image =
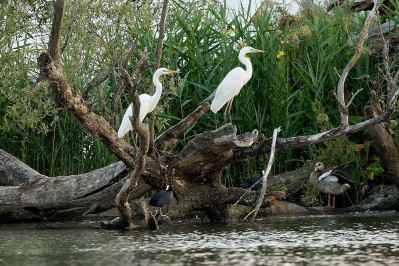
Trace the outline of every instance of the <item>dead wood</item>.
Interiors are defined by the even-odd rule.
[[[145,214],[145,217],[147,229],[151,230],[155,230],[159,228],[157,219],[154,216],[148,209],[147,203],[146,202],[144,198],[140,199],[140,203],[144,214]]]
[[[350,71],[355,65],[358,60],[362,54],[363,47],[366,40],[368,36],[368,30],[371,24],[374,19],[376,13],[382,4],[383,0],[376,0],[376,3],[373,2],[373,8],[368,15],[363,27],[356,46],[356,51],[354,55],[342,72],[338,83],[337,92],[336,96],[338,101],[338,106],[341,116],[341,127],[346,127],[349,123],[349,111],[348,109],[353,99],[350,100],[348,104],[345,102],[344,91],[344,87],[346,79]]]
[[[358,12],[363,11],[372,10],[374,6],[374,1],[372,0],[334,0],[328,5],[326,9],[327,11],[328,12],[337,6],[342,7],[348,7],[352,10]],[[383,5],[387,7],[388,9],[393,11],[388,14],[392,14],[396,9],[394,5],[388,0],[383,0]],[[383,16],[387,16],[388,15],[383,8],[378,9]]]
[[[65,216],[80,216],[89,211],[94,213],[103,211],[113,207],[113,200],[123,183],[127,174],[126,167],[123,162],[118,162],[91,172],[79,175],[52,177],[48,177],[40,174],[14,157],[0,149],[0,159],[1,163],[0,178],[0,216],[4,216],[4,212],[12,214],[15,207],[15,213],[19,213],[18,208],[23,208],[35,214],[36,218],[57,218]],[[141,183],[141,187],[137,189],[138,194],[142,195],[143,191],[148,191],[148,185]],[[31,216],[23,213],[18,215],[22,221]],[[137,193],[131,196],[137,196]]]
[[[274,130],[272,138],[272,144],[269,161],[267,167],[265,171],[262,171],[262,188],[260,194],[260,196],[258,200],[251,220],[254,221],[259,210],[261,205],[262,205],[264,197],[266,193],[267,183],[267,177],[269,176],[272,166],[274,162],[275,154],[275,147],[278,134],[281,130],[280,126],[279,128],[275,129]],[[248,213],[247,217],[250,215]]]
[[[399,185],[399,150],[396,143],[393,130],[392,130],[389,122],[384,122],[369,128],[369,133],[373,142],[376,151],[381,163],[383,167],[387,172],[394,180],[397,185]],[[365,116],[368,118],[372,118],[377,116],[381,114],[382,110],[378,102],[378,98],[375,91],[372,91],[371,97],[371,101],[369,105],[365,107]]]

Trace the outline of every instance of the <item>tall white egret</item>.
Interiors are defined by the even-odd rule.
[[[240,91],[243,86],[251,79],[253,70],[252,69],[252,65],[250,59],[245,54],[250,53],[260,52],[264,53],[265,51],[252,48],[253,47],[243,47],[240,51],[238,57],[241,63],[242,63],[246,66],[246,70],[240,67],[237,67],[231,70],[222,81],[217,88],[215,92],[215,96],[212,102],[210,109],[215,113],[218,112],[227,102],[227,105],[224,114],[224,120],[226,123],[226,112],[228,108],[228,110],[230,121],[231,123],[231,116],[230,112],[232,104],[234,98]]]
[[[160,99],[162,92],[162,84],[160,80],[160,76],[175,73],[180,73],[179,71],[175,71],[164,68],[160,68],[155,71],[153,78],[153,83],[156,88],[155,94],[151,96],[147,94],[141,94],[139,97],[141,105],[140,106],[139,120],[142,122],[147,114],[155,109],[157,104]],[[133,116],[133,106],[134,105],[130,104],[124,115],[120,126],[118,132],[118,137],[121,138],[128,132],[133,129],[129,116]]]

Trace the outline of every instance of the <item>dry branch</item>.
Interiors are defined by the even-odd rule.
[[[147,153],[149,148],[149,133],[148,126],[140,122],[139,118],[140,108],[140,101],[139,96],[136,89],[130,80],[130,76],[126,70],[122,70],[121,77],[126,85],[128,89],[133,102],[133,117],[130,118],[133,128],[138,134],[141,140],[140,145],[140,152],[136,159],[135,169],[131,172],[128,179],[120,191],[117,195],[115,200],[120,216],[119,221],[117,219],[118,227],[126,228],[130,228],[132,217],[132,213],[128,202],[130,193],[137,184],[138,179],[145,168],[146,160]]]
[[[114,71],[116,65],[120,60],[122,56],[122,51],[115,59],[111,64],[106,74],[95,82],[95,83],[90,84],[83,93],[82,97],[83,97],[84,100],[86,100],[90,97],[88,96],[90,92],[90,91],[99,86],[109,78]],[[92,80],[91,82],[93,82]]]
[[[164,0],[163,6],[162,9],[161,18],[159,26],[159,34],[157,47],[156,52],[156,56],[154,64],[154,69],[153,67],[154,73],[160,66],[160,61],[161,61],[163,45],[165,32],[166,12],[167,12],[168,0]]]
[[[201,118],[203,114],[209,110],[210,106],[209,102],[205,102],[194,110],[193,112],[178,123],[165,131],[159,136],[155,139],[154,144],[155,150],[156,148],[159,152],[165,148],[165,144],[168,142],[169,144],[175,139],[180,136],[191,126],[200,118]],[[168,146],[168,149],[170,149],[170,146]]]
[[[337,93],[338,105],[341,116],[341,127],[346,127],[349,123],[349,113],[348,108],[345,102],[344,91],[344,85],[349,72],[353,67],[361,56],[365,40],[367,39],[368,35],[368,30],[370,25],[373,20],[377,10],[382,4],[383,0],[375,0],[373,9],[370,12],[366,20],[361,32],[358,43],[356,47],[356,51],[354,55],[345,68],[340,76],[337,89]]]
[[[71,20],[68,26],[68,30],[66,38],[64,42],[64,44],[61,50],[61,53],[63,53],[67,46],[69,41],[70,35],[71,37],[73,22],[74,24],[76,14],[79,1],[80,0],[75,0],[75,3],[73,11],[71,18]]]
[[[275,129],[274,130],[272,138],[272,144],[269,161],[267,167],[265,171],[262,171],[262,187],[260,195],[258,200],[251,220],[254,221],[262,204],[264,197],[266,193],[267,182],[267,178],[270,173],[272,165],[273,165],[275,156],[275,149],[277,137],[278,134],[281,130],[280,126],[279,128]]]

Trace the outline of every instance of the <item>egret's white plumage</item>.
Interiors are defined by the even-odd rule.
[[[230,103],[226,106],[226,110],[228,107],[231,108],[231,104],[233,99],[240,91],[243,86],[249,81],[252,76],[252,65],[250,59],[245,57],[246,53],[262,52],[266,52],[261,50],[255,49],[251,47],[243,47],[240,51],[238,58],[239,58],[240,62],[246,66],[246,70],[240,67],[235,68],[229,72],[216,89],[215,96],[212,102],[210,109],[215,113],[219,111],[226,103]],[[225,110],[224,117],[226,112]],[[230,115],[230,108],[229,113]]]
[[[147,114],[154,110],[157,104],[160,99],[162,92],[162,84],[159,80],[160,76],[173,73],[179,73],[181,72],[165,69],[167,68],[160,68],[153,74],[153,82],[156,88],[155,94],[151,96],[147,94],[142,94],[139,96],[140,102],[140,108],[139,119],[141,123]],[[129,116],[133,116],[133,106],[134,105],[130,104],[124,115],[120,126],[118,132],[118,137],[121,138],[128,132],[133,129]]]

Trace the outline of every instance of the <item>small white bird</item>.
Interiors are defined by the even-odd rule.
[[[215,113],[217,112],[227,103],[226,109],[224,113],[224,120],[226,123],[226,112],[228,108],[228,110],[230,121],[231,123],[231,116],[230,112],[233,100],[236,95],[238,95],[242,87],[251,79],[253,70],[252,69],[252,65],[250,59],[245,54],[250,53],[260,52],[265,53],[265,51],[252,48],[253,47],[243,47],[240,51],[238,57],[241,63],[242,63],[246,66],[246,70],[240,67],[237,67],[231,70],[222,81],[217,88],[215,92],[215,96],[212,102],[210,109]]]
[[[348,163],[326,169],[323,163],[319,162],[316,163],[314,171],[310,174],[310,180],[317,180],[317,185],[319,190],[325,193],[328,193],[328,207],[335,208],[335,195],[340,194],[347,190],[352,188],[355,185],[352,181],[345,177],[336,173],[336,171],[350,164]],[[331,194],[333,195],[333,201],[332,205],[330,204]]]
[[[151,96],[147,94],[141,94],[139,97],[141,105],[140,106],[139,120],[142,122],[147,114],[154,110],[157,104],[160,99],[162,92],[162,84],[159,79],[161,75],[176,73],[180,73],[179,71],[169,70],[165,68],[160,68],[155,71],[153,78],[153,82],[156,88],[155,94]],[[134,105],[130,104],[124,115],[120,126],[118,132],[118,137],[121,138],[128,132],[133,129],[129,116],[133,116],[133,106]]]

